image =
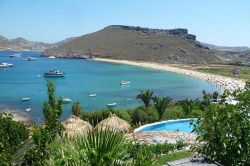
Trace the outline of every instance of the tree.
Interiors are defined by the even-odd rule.
[[[47,90],[48,88],[47,94],[48,92],[48,97],[49,101],[48,102],[44,102],[43,109],[43,111],[45,119],[45,128],[49,133],[51,136],[52,140],[55,138],[57,134],[60,135],[62,135],[63,129],[64,129],[62,124],[60,118],[63,112],[63,103],[62,99],[57,100],[55,97],[55,87],[53,82],[51,81],[49,81],[47,85]]]
[[[192,99],[183,99],[185,100],[178,101],[177,104],[181,106],[186,115],[190,114],[190,112],[194,109],[195,103]]]
[[[43,109],[43,111],[45,119],[45,125],[40,127],[37,131],[33,133],[32,137],[35,145],[33,148],[28,150],[23,157],[24,161],[23,165],[34,165],[34,166],[38,165],[42,165],[45,159],[48,158],[48,146],[51,142],[55,140],[56,136],[58,136],[62,135],[64,129],[61,123],[60,118],[63,111],[62,102],[63,104],[62,99],[57,100],[55,97],[55,88],[54,83],[50,81],[47,85],[48,93],[48,102],[44,102]]]
[[[213,101],[217,101],[218,99],[219,93],[218,92],[214,92],[212,95]]]
[[[79,102],[75,102],[77,103],[73,103],[71,110],[72,114],[76,116],[79,116],[82,109]]]
[[[148,90],[144,91],[141,91],[140,94],[137,95],[136,99],[141,99],[143,102],[145,106],[145,107],[149,107],[150,105],[151,100],[153,96],[153,92]]]
[[[248,165],[250,162],[250,105],[250,89],[247,88],[243,91],[239,91],[235,93],[237,100],[238,98],[239,103],[235,105],[228,104],[225,102],[223,102],[219,105],[210,105],[208,110],[204,111],[204,118],[198,120],[195,126],[194,131],[198,136],[198,141],[203,142],[196,149],[201,153],[221,163],[221,164],[230,166],[237,165]],[[222,95],[226,97],[226,94]]]
[[[199,102],[199,106],[202,111],[206,111],[204,110],[210,105],[212,96],[211,94],[205,92],[207,91],[203,90],[202,92],[203,96],[202,100]]]
[[[160,98],[160,97],[155,96],[153,97],[154,105],[154,106],[158,112],[159,116],[159,119],[162,119],[162,117],[167,108],[172,100],[172,99],[168,97],[164,97]]]

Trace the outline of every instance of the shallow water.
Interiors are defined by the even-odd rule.
[[[16,53],[11,51],[0,51],[0,63],[5,62],[14,64],[13,68],[0,68],[0,109],[7,107],[18,109],[23,111],[27,108],[32,108],[28,115],[36,122],[42,122],[42,104],[47,99],[46,90],[46,83],[47,79],[43,77],[44,71],[54,68],[66,73],[64,78],[55,78],[49,79],[54,81],[56,86],[56,93],[58,97],[63,96],[71,99],[80,102],[85,111],[94,111],[99,109],[106,108],[106,104],[115,102],[119,104],[115,107],[120,108],[130,108],[141,104],[141,102],[135,99],[140,90],[144,90],[149,89],[155,92],[156,95],[163,96],[168,96],[174,99],[183,99],[187,97],[195,99],[201,97],[201,93],[204,88],[207,92],[219,91],[220,89],[206,81],[179,74],[151,69],[127,65],[99,62],[90,60],[72,59],[49,59],[44,57],[40,57],[41,53],[37,52],[22,52],[22,58],[9,58],[9,55]],[[66,104],[63,116],[63,120],[70,115],[70,110],[71,104]],[[121,80],[127,80],[132,81],[130,85],[121,86],[120,84]],[[27,102],[20,102],[21,97],[31,97],[31,100]],[[37,58],[35,61],[26,61],[25,58],[29,56]],[[96,93],[97,97],[89,97],[88,93]]]

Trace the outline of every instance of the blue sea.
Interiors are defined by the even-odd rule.
[[[48,79],[43,77],[43,73],[49,69],[57,69],[65,73],[65,78],[49,78],[55,82],[56,88],[56,94],[58,97],[63,96],[71,99],[75,102],[79,101],[85,111],[95,111],[105,108],[108,103],[118,102],[116,109],[125,108],[132,108],[142,103],[136,99],[136,95],[142,90],[150,90],[154,91],[155,95],[162,96],[168,96],[175,100],[179,99],[190,98],[196,99],[201,97],[202,89],[208,92],[221,91],[218,87],[203,80],[179,74],[152,69],[126,65],[78,59],[49,59],[45,57],[40,57],[41,53],[28,51],[19,52],[9,51],[0,51],[0,63],[6,62],[15,65],[10,68],[0,68],[0,110],[6,108],[11,108],[23,111],[28,108],[33,109],[28,114],[31,119],[40,124],[43,120],[42,106],[43,102],[47,100],[47,94],[46,83]],[[71,114],[70,110],[71,104],[64,105],[65,111],[62,118],[63,120]],[[22,58],[11,58],[8,56],[16,53],[22,53]],[[121,80],[128,80],[132,84],[123,86],[120,85]],[[25,102],[20,102],[21,97],[30,97],[32,100]],[[36,61],[28,61],[24,60],[29,56],[35,57]],[[89,97],[89,93],[96,93],[97,97]]]

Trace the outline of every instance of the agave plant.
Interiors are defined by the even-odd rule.
[[[86,136],[79,136],[72,139],[63,139],[62,142],[58,141],[51,145],[50,158],[45,161],[45,165],[62,165],[73,166],[78,165],[83,166],[87,165],[94,166],[100,166],[98,165],[107,166],[113,166],[128,165],[128,154],[127,150],[124,145],[124,139],[121,134],[109,129],[108,130],[96,129],[98,130],[89,131]]]

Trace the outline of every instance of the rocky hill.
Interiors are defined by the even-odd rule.
[[[2,36],[0,36],[0,50],[34,50],[43,51],[52,47],[54,45],[41,42],[29,41],[25,39],[20,37],[15,39],[8,39]]]
[[[47,56],[53,55],[58,57],[73,58],[81,58],[96,57],[116,59],[121,59],[139,61],[145,61],[165,63],[221,63],[226,61],[215,53],[216,52],[208,48],[196,40],[196,36],[192,34],[189,34],[187,29],[172,29],[168,30],[158,29],[152,29],[132,26],[112,25],[101,30],[90,34],[84,35],[64,43],[51,49],[47,50],[43,53]]]

